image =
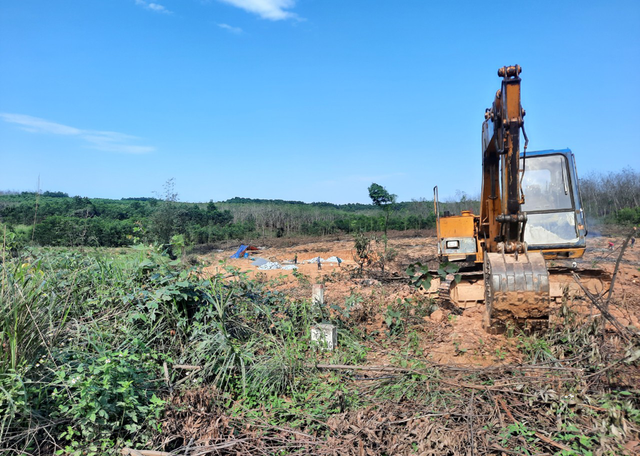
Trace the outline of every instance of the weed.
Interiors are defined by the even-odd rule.
[[[464,355],[467,351],[467,349],[465,348],[461,349],[460,346],[460,342],[455,340],[454,339],[453,344],[455,348],[455,356],[459,356]]]
[[[403,313],[401,310],[395,309],[389,305],[385,314],[384,321],[388,331],[390,335],[399,335],[404,331],[405,327],[405,321]]]
[[[164,401],[155,396],[153,383],[158,373],[157,366],[148,360],[144,363],[139,355],[126,351],[106,351],[98,357],[89,356],[81,358],[75,357],[65,364],[59,365],[56,371],[52,395],[53,401],[58,410],[57,415],[73,420],[74,425],[66,428],[58,437],[68,442],[64,451],[69,454],[100,454],[114,445],[114,440],[128,445],[132,444],[132,436],[139,438],[149,438],[153,434],[146,434],[149,430],[153,431],[164,407]],[[92,442],[96,449],[86,452],[86,442]],[[114,429],[118,430],[117,434],[113,434]]]
[[[514,423],[506,426],[499,434],[503,446],[507,445],[519,454],[530,455],[537,454],[539,451],[537,445],[539,439],[535,435],[535,431],[530,429],[525,425],[521,423]],[[515,443],[510,443],[512,441]]]
[[[361,339],[351,331],[345,328],[338,329],[338,336],[339,344],[333,352],[329,361],[332,364],[359,364],[365,361],[368,350],[368,348],[361,343]]]
[[[428,265],[417,262],[408,266],[405,272],[409,277],[410,283],[417,288],[429,289],[433,278]],[[454,274],[454,279],[457,284],[461,279],[461,275],[456,274],[459,270],[459,265],[448,262],[439,265],[437,272],[437,276],[444,280],[448,274]]]
[[[296,269],[293,269],[292,272],[293,275],[298,281],[299,286],[308,286],[310,283],[309,276],[305,275],[304,273],[300,272]]]
[[[334,322],[336,320],[339,324],[344,326],[348,324],[349,320],[352,318],[354,311],[358,311],[362,309],[364,298],[360,294],[352,292],[345,300],[344,307],[333,303],[330,307],[333,312],[335,316]]]
[[[531,336],[520,336],[519,340],[518,347],[525,355],[527,360],[533,364],[545,363],[551,361],[557,361],[557,359],[553,356],[551,348],[548,341],[535,335]]]

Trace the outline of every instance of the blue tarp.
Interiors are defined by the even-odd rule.
[[[237,252],[233,254],[230,258],[240,258],[245,250],[247,249],[248,245],[241,245],[237,251]]]

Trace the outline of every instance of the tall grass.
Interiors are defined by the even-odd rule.
[[[0,381],[0,442],[15,451],[26,451],[34,448],[40,437],[35,429],[47,430],[56,426],[48,407],[56,405],[49,395],[55,376],[66,363],[61,356],[62,348],[71,341],[77,341],[76,351],[85,349],[86,345],[81,340],[87,335],[80,330],[94,324],[96,315],[105,313],[104,303],[115,300],[106,297],[124,277],[125,262],[107,261],[102,257],[80,252],[72,252],[52,249],[38,250],[23,250],[17,255],[5,237],[1,254],[0,276]],[[68,389],[64,385],[62,389],[70,396]]]
[[[48,285],[40,263],[32,263],[26,258],[7,259],[6,243],[1,255],[3,260],[0,266],[0,345],[2,349],[0,353],[0,414],[3,418],[0,424],[0,441],[6,440],[16,421],[33,419],[27,401],[27,388],[30,374],[41,365],[44,359],[51,356],[50,347],[55,345],[68,314],[68,308],[62,311],[54,305],[55,297],[45,291]]]
[[[0,450],[22,455],[51,454],[59,449],[65,454],[91,455],[116,454],[121,447],[158,441],[158,424],[171,390],[168,386],[187,388],[197,384],[212,385],[232,399],[249,403],[271,400],[281,395],[295,395],[314,355],[309,349],[309,328],[316,317],[309,302],[290,301],[284,295],[268,292],[262,285],[236,273],[232,281],[220,276],[208,278],[149,247],[128,250],[124,256],[113,250],[68,250],[60,248],[25,249],[10,254],[6,244],[1,253],[0,280]],[[170,369],[169,382],[165,378],[163,366],[181,363],[196,364],[202,368],[188,377],[183,371]],[[300,394],[297,408],[302,413],[304,402]]]

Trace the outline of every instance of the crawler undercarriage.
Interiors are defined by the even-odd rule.
[[[521,270],[516,272],[517,268],[527,269],[527,263],[515,267],[508,256],[491,262],[493,267],[491,271],[470,270],[463,268],[456,274],[448,274],[445,279],[437,278],[437,271],[433,270],[434,279],[427,293],[438,300],[442,306],[461,313],[467,308],[485,305],[483,325],[488,332],[495,334],[504,332],[509,324],[528,331],[543,330],[548,327],[551,308],[561,303],[563,298],[569,298],[582,291],[575,278],[587,289],[596,294],[607,290],[610,282],[610,274],[602,269],[586,267],[558,265],[547,266],[535,256],[533,261],[528,261],[529,269],[526,274]]]

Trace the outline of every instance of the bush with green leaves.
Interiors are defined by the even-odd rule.
[[[166,403],[156,395],[158,375],[158,365],[146,354],[131,353],[126,349],[121,351],[108,350],[98,354],[81,353],[71,349],[67,354],[71,357],[65,363],[58,366],[55,371],[55,377],[52,383],[53,391],[51,395],[56,409],[51,413],[53,417],[70,422],[59,436],[66,443],[65,450],[59,453],[72,454],[102,454],[107,450],[130,445],[135,441],[151,441],[159,419]]]
[[[0,442],[17,451],[52,450],[51,436],[66,440],[72,449],[85,453],[95,444],[100,452],[122,439],[131,441],[143,438],[142,426],[162,405],[153,395],[152,380],[161,377],[155,361],[136,362],[136,357],[148,355],[154,351],[135,340],[136,333],[123,328],[121,317],[126,311],[124,300],[127,286],[136,287],[135,262],[110,259],[103,255],[60,250],[23,251],[20,257],[0,262],[0,344],[10,349],[0,351],[0,413],[3,417],[0,429]],[[102,358],[116,361],[100,365]],[[113,354],[114,347],[124,348]]]

